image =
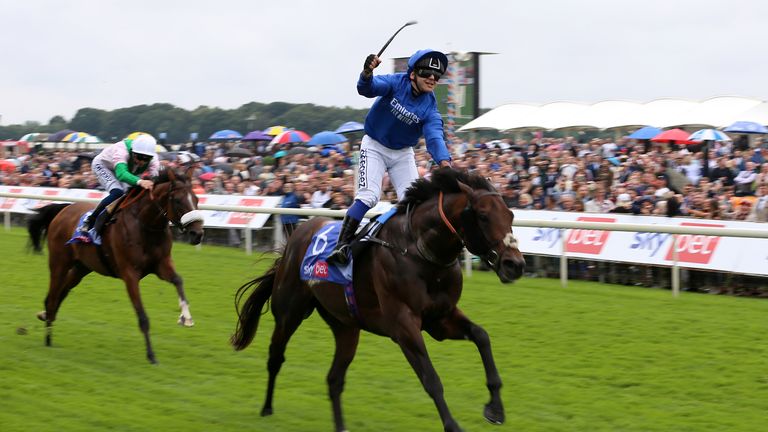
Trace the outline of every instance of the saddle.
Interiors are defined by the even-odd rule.
[[[394,207],[385,213],[375,216],[358,232],[350,243],[350,251],[353,258],[369,247],[373,243],[388,247],[398,249],[395,246],[377,237],[384,224],[396,213],[396,208]]]
[[[110,223],[114,222],[114,216],[120,209],[120,205],[125,199],[127,194],[124,194],[107,206],[100,214],[96,216],[96,219],[94,223],[94,231],[100,236],[104,227]]]

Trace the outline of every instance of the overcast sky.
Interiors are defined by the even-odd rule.
[[[447,51],[478,51],[499,53],[481,58],[481,107],[491,108],[510,102],[544,103],[561,100],[589,102],[611,99],[645,101],[661,97],[681,97],[699,100],[719,95],[739,95],[768,100],[768,0],[571,0],[365,1],[147,0],[0,0],[0,126],[31,121],[46,123],[55,114],[71,119],[79,108],[88,107],[109,110],[141,104],[168,103],[190,110],[202,105],[231,109],[252,101],[267,103],[276,101],[368,108],[372,101],[356,94],[355,83],[366,55],[377,51],[399,26],[412,19],[420,23],[403,30],[384,53],[385,58],[409,56],[418,49],[427,47]],[[386,60],[376,73],[392,72],[391,61]]]

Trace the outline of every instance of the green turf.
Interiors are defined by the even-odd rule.
[[[159,366],[146,362],[143,341],[122,282],[96,275],[88,276],[66,300],[54,327],[53,348],[43,346],[43,324],[35,319],[48,287],[47,256],[25,254],[24,230],[0,231],[3,276],[0,295],[0,431],[329,431],[334,428],[324,379],[332,357],[332,335],[316,314],[306,321],[291,342],[277,386],[273,417],[259,417],[266,384],[266,351],[273,322],[266,316],[251,348],[235,353],[227,344],[235,322],[233,296],[237,287],[262,271],[268,263],[237,250],[207,246],[200,250],[177,243],[173,258],[186,281],[195,328],[177,327],[177,302],[174,288],[150,275],[142,284],[143,300],[152,324],[151,333]],[[557,280],[527,279],[503,286],[493,274],[476,272],[466,283],[461,308],[489,332],[502,379],[507,422],[500,427],[487,424],[480,415],[487,398],[482,367],[474,345],[466,342],[429,342],[430,353],[444,384],[446,398],[456,420],[469,431],[765,431],[768,395],[768,304],[766,300],[685,293],[675,300],[669,291],[574,282],[562,290]],[[364,333],[355,361],[349,371],[343,401],[350,431],[442,431],[436,411],[398,349],[390,340]],[[16,333],[23,326],[27,335]]]

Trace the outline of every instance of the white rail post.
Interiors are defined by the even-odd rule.
[[[464,248],[465,271],[465,276],[470,277],[472,276],[472,256],[468,249]]]
[[[673,234],[673,252],[672,256],[673,260],[671,279],[672,287],[672,292],[674,297],[678,297],[680,288],[680,269],[678,263],[679,234]]]
[[[568,280],[568,268],[566,250],[567,243],[566,230],[561,228],[559,231],[561,235],[561,249],[560,266],[560,270],[561,288],[567,288]]]
[[[244,229],[245,241],[246,254],[248,255],[252,255],[253,244],[252,235],[251,222],[251,218]]]

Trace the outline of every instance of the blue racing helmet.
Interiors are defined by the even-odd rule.
[[[448,63],[448,59],[446,55],[441,52],[430,49],[425,49],[423,50],[419,50],[410,57],[408,63],[408,73],[421,68],[434,70],[438,72],[442,75],[445,74]]]

